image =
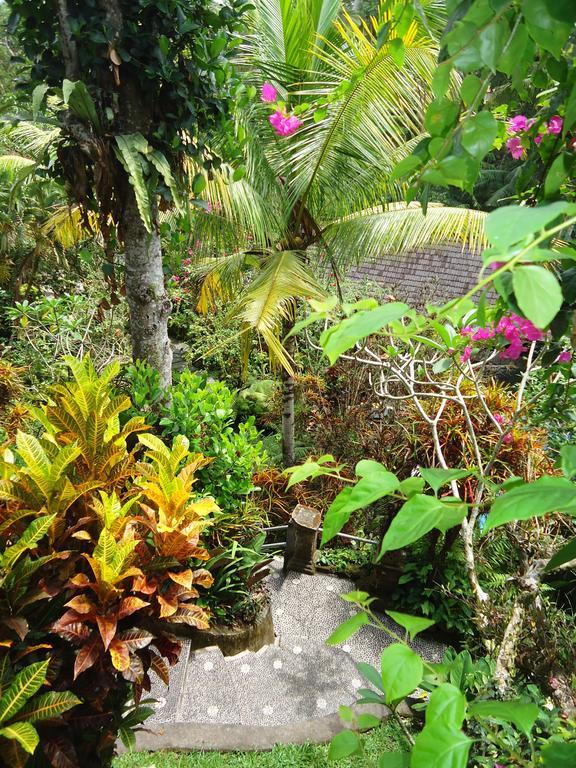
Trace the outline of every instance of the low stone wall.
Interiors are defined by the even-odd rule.
[[[235,627],[214,624],[207,630],[200,630],[182,623],[154,622],[150,629],[163,630],[179,637],[187,637],[190,641],[190,649],[195,650],[216,645],[224,656],[233,656],[244,651],[259,651],[263,646],[274,644],[275,638],[270,603],[266,602],[262,607],[254,623]]]

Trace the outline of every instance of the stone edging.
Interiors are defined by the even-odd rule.
[[[311,743],[320,744],[329,742],[336,734],[348,727],[340,718],[339,714],[335,713],[327,716],[280,726],[258,726],[186,723],[168,723],[141,730],[136,733],[135,751],[152,751],[167,750],[180,751],[195,750],[228,752],[229,751],[263,751],[270,750],[277,744],[285,745]],[[389,717],[390,709],[379,705],[354,705],[353,709],[357,714],[364,713],[376,714],[382,721]],[[402,714],[406,715],[411,711],[402,707]],[[125,752],[124,748],[118,744],[118,753]]]

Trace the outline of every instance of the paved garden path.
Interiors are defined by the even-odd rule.
[[[154,734],[173,733],[170,741],[160,739],[159,746],[183,746],[173,742],[183,739],[188,746],[223,747],[207,743],[210,733],[223,733],[227,726],[241,726],[245,737],[260,730],[277,733],[282,725],[288,733],[298,733],[298,724],[316,722],[315,732],[322,733],[322,721],[328,722],[341,705],[350,705],[355,701],[357,688],[366,686],[356,668],[356,662],[363,661],[379,667],[379,657],[383,647],[392,641],[384,632],[365,626],[342,646],[329,647],[324,643],[333,630],[355,612],[352,605],[342,600],[338,595],[354,590],[354,583],[331,575],[317,574],[313,576],[282,572],[282,558],[274,558],[268,580],[277,643],[255,652],[244,652],[236,656],[224,657],[217,647],[192,652],[185,644],[179,663],[171,669],[171,681],[168,689],[155,678],[152,695],[157,701],[155,714],[145,723],[152,735],[138,739],[140,748],[153,748]],[[413,646],[428,660],[440,660],[442,644],[418,637]],[[389,618],[382,620],[403,633]]]

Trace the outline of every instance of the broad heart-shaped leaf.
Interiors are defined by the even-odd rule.
[[[576,560],[576,537],[561,549],[551,558],[546,567],[545,571],[549,572],[572,560]]]
[[[560,216],[564,214],[572,214],[576,209],[575,205],[564,202],[557,202],[543,206],[534,207],[508,206],[499,208],[488,215],[485,225],[485,234],[489,241],[500,249],[504,250],[515,244],[520,242],[530,235],[535,235]]]
[[[576,742],[549,741],[542,749],[542,756],[545,768],[573,768],[576,764]]]
[[[338,626],[326,641],[327,645],[336,645],[344,642],[363,626],[369,623],[369,616],[364,612],[359,612]]]
[[[335,363],[339,356],[355,345],[359,341],[379,331],[390,323],[401,318],[409,309],[406,304],[398,302],[392,302],[376,307],[375,309],[359,311],[323,332],[320,337],[320,343],[331,364]]]
[[[473,471],[464,469],[423,468],[421,466],[419,469],[421,475],[436,494],[440,488],[454,480],[462,479],[471,475]]]
[[[411,640],[413,640],[420,632],[424,631],[434,625],[436,621],[420,617],[417,617],[393,611],[385,611],[386,614],[406,630]]]
[[[385,649],[381,655],[381,668],[382,682],[386,697],[386,704],[394,705],[411,693],[421,683],[423,676],[423,664],[420,656],[407,646],[401,643],[394,643]]]
[[[367,460],[359,461],[356,467],[356,473],[360,478],[355,486],[344,488],[331,504],[324,519],[323,525],[322,544],[331,540],[343,527],[354,511],[368,506],[384,496],[398,489],[400,482],[394,474],[388,471],[378,462]]]
[[[434,99],[429,106],[426,112],[424,120],[425,127],[431,136],[443,136],[455,123],[458,117],[459,109],[457,104],[444,97]]]
[[[416,495],[408,499],[393,519],[383,540],[380,553],[380,558],[385,552],[402,548],[416,541],[441,523],[446,508],[445,504],[435,497],[426,495]]]
[[[474,117],[466,119],[462,124],[461,139],[462,146],[469,154],[478,159],[482,159],[491,149],[498,132],[498,125],[492,114],[485,110],[480,112]]]
[[[427,724],[431,724],[437,722],[441,722],[448,726],[458,729],[462,727],[466,713],[467,703],[466,698],[458,688],[449,683],[443,683],[434,690],[431,695],[426,709],[425,718]]]
[[[48,661],[31,664],[18,673],[0,700],[0,725],[10,720],[22,709],[25,704],[38,690],[45,683],[49,662]]]
[[[572,25],[560,21],[552,15],[549,10],[547,0],[523,0],[522,9],[530,34],[537,44],[551,53],[555,58],[559,58],[563,47],[572,31]]]
[[[489,718],[512,723],[528,737],[538,716],[538,706],[534,703],[527,703],[520,700],[512,700],[510,701],[478,701],[471,704],[469,708],[470,714],[476,717]]]
[[[554,318],[562,306],[563,300],[562,290],[558,281],[553,273],[545,267],[534,265],[516,267],[513,271],[513,288],[518,305],[526,317],[538,328],[546,328]]]
[[[27,753],[33,754],[39,742],[39,736],[36,730],[30,723],[22,722],[18,722],[4,727],[0,729],[0,736],[10,740],[16,740]]]
[[[329,747],[328,756],[328,761],[334,761],[342,759],[356,753],[360,747],[360,738],[355,732],[348,730],[344,730],[336,735],[332,740]]]
[[[516,486],[497,498],[493,504],[484,528],[485,532],[493,528],[515,520],[524,520],[540,516],[557,511],[565,511],[571,514],[576,513],[576,486],[566,478],[554,477],[541,477],[533,483]]]
[[[466,768],[469,752],[472,742],[464,733],[456,728],[450,727],[441,721],[427,724],[415,740],[411,759],[410,768]]]

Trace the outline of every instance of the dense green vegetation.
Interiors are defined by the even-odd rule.
[[[266,602],[265,525],[285,523],[298,502],[323,512],[321,568],[352,578],[359,588],[346,598],[358,611],[327,640],[337,647],[368,623],[391,634],[379,617],[388,610],[407,635],[392,635],[379,668],[359,665],[367,684],[360,699],[392,708],[390,722],[365,736],[377,721],[341,710],[352,725],[327,747],[280,747],[263,755],[124,755],[114,766],[175,765],[372,765],[424,768],[562,768],[576,764],[576,519],[576,381],[574,317],[576,310],[576,11],[573,3],[556,0],[388,0],[378,3],[325,0],[265,0],[212,4],[207,0],[104,0],[97,2],[9,0],[2,7],[0,168],[0,764],[18,768],[105,768],[112,764],[118,736],[127,746],[152,710],[142,704],[154,673],[166,682],[181,649],[168,630],[174,626],[249,625]],[[463,245],[462,257],[478,264],[478,279],[447,304],[409,307],[383,274],[373,286],[348,278],[351,265],[389,253],[440,259],[432,247],[447,241]],[[407,641],[425,630],[451,644],[441,664],[423,661]],[[397,705],[417,689],[427,692],[408,731]],[[373,541],[352,545],[338,537],[342,530]]]

